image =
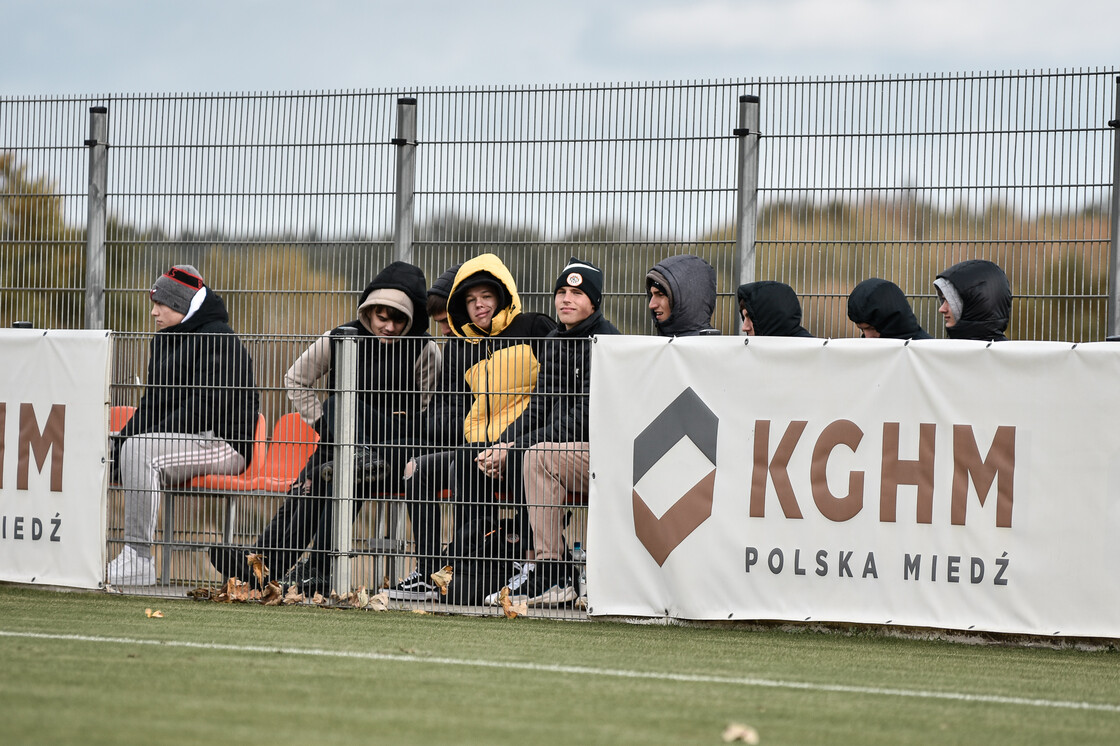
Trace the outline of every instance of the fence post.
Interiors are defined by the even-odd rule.
[[[416,158],[415,160],[417,120],[416,109],[417,100],[413,98],[399,98],[397,102],[397,135],[391,142],[397,147],[396,156],[396,194],[394,236],[395,259],[400,261],[412,263],[413,222]]]
[[[351,591],[350,557],[353,545],[353,498],[355,483],[354,463],[356,432],[357,339],[355,330],[342,327],[340,340],[337,349],[338,358],[336,368],[335,395],[334,470],[332,479],[334,507],[333,515],[331,565],[332,589],[343,595]]]
[[[106,199],[108,158],[107,108],[103,106],[90,107],[89,138],[84,143],[89,149],[88,191],[87,208],[85,292],[84,305],[85,329],[105,329],[106,235]]]
[[[755,280],[755,246],[757,230],[757,199],[758,191],[760,123],[760,100],[758,96],[748,94],[739,96],[738,126],[733,131],[738,140],[737,191],[734,269],[738,286]]]
[[[1110,242],[1109,291],[1106,330],[1106,336],[1120,335],[1120,76],[1116,76],[1115,117],[1107,123],[1113,130],[1113,168],[1110,207]]]

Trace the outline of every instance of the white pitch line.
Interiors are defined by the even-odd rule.
[[[368,652],[190,642],[10,631],[0,630],[0,637],[69,641],[131,645],[143,645],[219,651],[291,655],[411,663],[436,664],[486,668],[690,683],[710,683],[768,688],[928,699],[1120,713],[1120,705],[1113,704],[1025,698],[1008,696],[929,691],[776,680],[768,679],[665,672],[649,672],[576,666],[482,660]]]

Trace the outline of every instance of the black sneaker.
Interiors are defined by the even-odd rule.
[[[575,600],[578,594],[571,578],[570,568],[565,566],[545,563],[537,563],[538,571],[534,573],[523,593],[527,598],[526,603],[530,606],[559,606],[567,604]]]
[[[387,465],[372,448],[365,446],[357,448],[354,457],[355,480],[357,484],[369,484],[381,481],[387,473]],[[335,470],[335,465],[333,460],[323,463],[319,468],[319,478],[325,482],[332,482]]]
[[[525,603],[529,606],[560,606],[574,601],[577,595],[567,567],[549,563],[527,563],[522,564],[519,572],[506,583],[510,590],[509,599],[511,603]],[[489,596],[484,600],[487,605],[499,605],[500,591]]]
[[[331,589],[331,580],[329,571],[323,569],[309,557],[303,557],[292,567],[280,582],[286,591],[290,586],[294,586],[309,599],[318,593],[324,596],[329,596]]]
[[[434,600],[438,599],[439,595],[438,589],[420,570],[413,572],[386,591],[388,598],[395,601],[411,601]]]

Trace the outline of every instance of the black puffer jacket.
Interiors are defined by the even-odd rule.
[[[247,350],[228,323],[228,313],[221,297],[206,287],[206,296],[198,310],[179,324],[159,330],[153,337],[150,348],[145,391],[135,414],[121,431],[117,444],[134,435],[159,432],[194,434],[210,431],[227,442],[243,456],[248,464],[252,457],[254,432],[259,408],[259,395],[256,388],[252,362]]]
[[[1006,341],[1005,331],[1009,322],[1012,294],[1007,276],[999,266],[988,260],[966,260],[950,267],[937,275],[937,279],[943,279],[952,285],[960,299],[963,307],[960,316],[952,327],[947,327],[946,331],[950,338],[992,341]]]
[[[717,289],[715,269],[706,261],[700,257],[692,255],[675,255],[667,258],[650,269],[650,274],[655,273],[666,281],[671,299],[671,313],[668,321],[662,322],[653,319],[659,335],[673,337],[718,334],[718,330],[711,327],[711,319],[715,309]],[[651,293],[652,279],[647,274],[646,283],[647,301]]]
[[[586,442],[589,438],[589,400],[592,345],[591,337],[598,335],[616,335],[621,332],[597,310],[573,329],[557,328],[544,341],[537,387],[529,413],[521,418],[508,438],[517,447],[526,448],[538,442]]]
[[[931,335],[922,328],[914,314],[903,291],[895,283],[879,278],[869,278],[858,284],[849,295],[847,303],[847,313],[850,320],[857,324],[866,324],[876,330],[881,337],[897,339],[930,339]]]
[[[758,281],[738,286],[737,297],[741,308],[745,309],[753,324],[755,336],[813,337],[812,334],[801,326],[802,310],[795,292],[788,284],[775,281]]]

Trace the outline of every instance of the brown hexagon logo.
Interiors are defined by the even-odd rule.
[[[672,551],[711,515],[714,491],[718,418],[692,389],[688,387],[635,438],[633,454],[633,486],[683,438],[688,438],[711,463],[712,469],[676,500],[673,505],[658,518],[648,506],[635,487],[632,494],[635,534],[660,567]]]

